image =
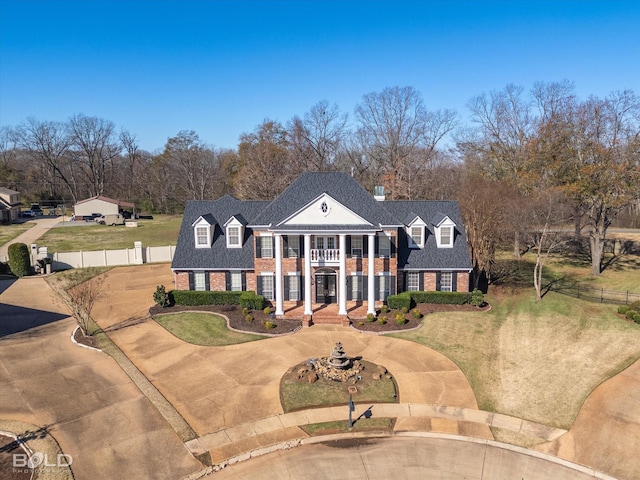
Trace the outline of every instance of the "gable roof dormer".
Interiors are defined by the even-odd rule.
[[[440,248],[452,248],[453,246],[456,223],[448,216],[438,212],[432,221],[434,229],[437,247]]]
[[[223,225],[225,230],[226,246],[228,248],[242,248],[244,235],[244,230],[247,222],[241,214],[233,214]]]
[[[420,216],[410,213],[405,219],[406,231],[410,248],[418,248],[422,249],[424,247],[426,235],[426,223]]]
[[[211,213],[199,216],[192,224],[195,244],[195,248],[210,248],[213,242],[213,234],[214,228],[217,222]]]

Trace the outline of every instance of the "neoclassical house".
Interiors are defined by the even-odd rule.
[[[337,302],[338,315],[347,315],[347,302],[361,302],[371,314],[389,295],[405,291],[468,291],[471,266],[465,231],[457,203],[453,201],[386,201],[383,195],[372,196],[350,175],[342,173],[304,173],[273,201],[240,201],[228,195],[214,201],[191,201],[187,203],[172,265],[177,290],[198,290],[255,291],[273,303],[277,317],[293,306],[304,306],[304,316],[312,316],[316,309]]]

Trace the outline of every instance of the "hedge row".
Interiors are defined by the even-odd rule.
[[[405,308],[408,310],[412,308],[417,304],[423,303],[440,304],[452,304],[456,305],[469,304],[472,298],[472,294],[468,292],[445,292],[437,291],[433,292],[413,291],[411,292],[405,292],[395,295],[391,295],[387,297],[387,303],[390,309],[400,309]]]
[[[259,310],[263,308],[264,302],[264,297],[249,291],[204,291],[182,290],[174,290],[170,292],[171,302],[176,305],[196,306],[201,305],[239,305],[244,308],[244,307],[255,310]]]

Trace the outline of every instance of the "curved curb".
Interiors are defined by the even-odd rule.
[[[80,347],[95,351],[102,352],[102,350],[101,349],[82,344],[76,341],[75,338],[75,334],[76,332],[79,328],[79,326],[76,326],[72,333],[70,338],[71,338],[72,343]]]
[[[603,480],[619,480],[614,477],[585,466],[575,463],[544,453],[496,441],[463,436],[459,435],[425,432],[390,432],[386,433],[362,432],[347,433],[326,435],[300,438],[249,451],[243,454],[232,457],[224,462],[216,464],[182,478],[182,480],[197,480],[232,465],[278,451],[285,451],[295,447],[348,439],[369,439],[399,437],[416,438],[425,438],[446,440],[479,444],[488,446],[535,458],[568,468],[574,471],[589,475],[596,479]]]
[[[216,315],[225,319],[228,329],[235,332],[240,333],[246,334],[263,336],[269,338],[273,338],[285,336],[292,335],[296,333],[302,329],[302,325],[296,327],[293,331],[279,334],[273,334],[250,331],[246,331],[233,328],[228,317],[222,313],[205,311],[199,310],[184,310],[180,312],[157,313],[155,316],[160,316],[175,315],[181,313],[202,313],[207,314]],[[154,315],[149,314],[149,318],[153,319]]]

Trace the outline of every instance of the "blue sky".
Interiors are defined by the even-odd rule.
[[[604,96],[613,90],[631,89],[640,95],[640,2],[635,0],[475,1],[358,1],[140,0],[0,0],[0,126],[14,126],[29,118],[64,121],[76,113],[105,118],[135,134],[144,150],[156,151],[181,130],[195,130],[203,141],[218,148],[236,148],[240,134],[251,131],[267,117],[285,123],[296,114],[301,116],[322,99],[337,105],[350,116],[363,95],[390,86],[414,86],[430,109],[449,108],[458,111],[463,121],[468,115],[465,105],[471,97],[515,83],[530,89],[534,81],[574,81],[579,97]]]

